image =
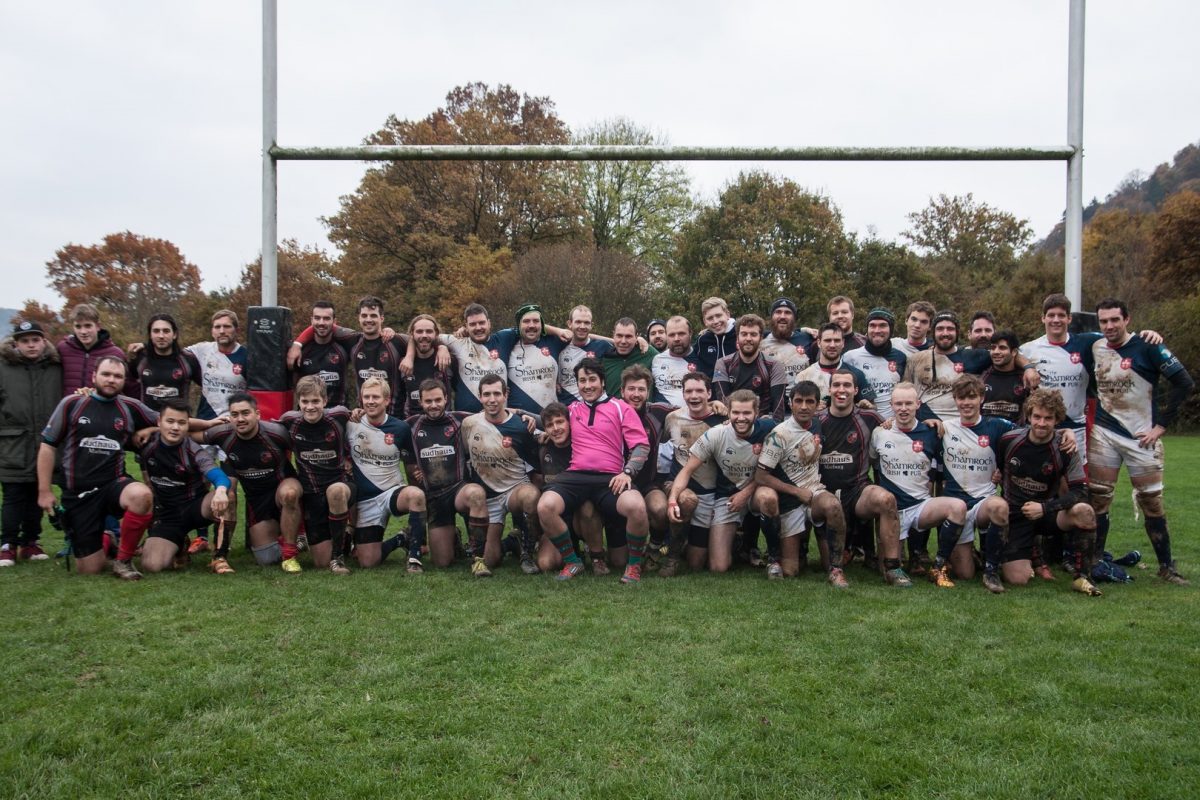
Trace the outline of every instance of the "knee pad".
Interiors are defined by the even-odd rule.
[[[1103,483],[1097,480],[1090,480],[1088,486],[1090,503],[1097,514],[1103,514],[1108,512],[1110,508],[1114,497],[1115,489],[1115,485],[1111,483]]]
[[[268,544],[251,548],[253,554],[258,564],[266,566],[280,563],[282,560],[282,551],[278,541],[273,541]]]
[[[1134,490],[1134,502],[1148,518],[1164,516],[1162,483]]]

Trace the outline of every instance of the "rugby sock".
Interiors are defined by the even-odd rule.
[[[644,557],[647,535],[637,535],[627,531],[628,559],[629,565],[637,565],[641,563]]]
[[[521,533],[521,546],[522,552],[532,557],[536,554],[538,541],[541,537],[540,521],[535,513],[523,513],[513,514],[514,520],[522,520],[518,526]]]
[[[1096,531],[1096,548],[1097,552],[1102,552],[1105,550],[1107,537],[1110,526],[1110,517],[1108,512],[1104,512],[1096,515],[1096,520],[1097,524]],[[1146,521],[1147,527],[1149,524],[1149,517]]]
[[[824,524],[817,527],[818,531],[824,534],[829,556],[829,564],[831,568],[842,566],[843,554],[846,538],[846,531],[844,527],[840,530],[835,526]]]
[[[931,533],[929,530],[919,530],[910,532],[908,539],[908,548],[910,558],[916,557],[919,553],[928,553],[928,544]],[[940,531],[939,533],[939,544],[940,542]]]
[[[761,529],[767,545],[768,558],[774,561],[778,561],[781,556],[780,531],[780,521],[779,517],[765,517],[760,520]]]
[[[942,566],[948,561],[954,548],[957,544],[963,525],[946,519],[937,528],[937,565]]]
[[[1146,516],[1144,522],[1145,529],[1150,540],[1160,566],[1171,566],[1173,563],[1169,533],[1165,517],[1154,517]]]
[[[743,551],[748,555],[752,549],[757,549],[761,530],[760,517],[754,514],[747,514],[742,523],[742,545]]]
[[[328,523],[332,548],[332,557],[337,558],[342,558],[345,553],[345,535],[347,522],[349,515],[349,511],[338,514],[331,512],[328,516]]]
[[[1072,537],[1076,572],[1076,576],[1089,577],[1096,562],[1096,530],[1089,528],[1075,528]]]
[[[392,552],[405,546],[406,542],[406,538],[403,533],[399,533],[381,542],[381,561],[385,560]]]
[[[550,541],[558,550],[566,562],[577,563],[581,563],[581,560],[571,541],[571,536],[569,530],[564,530],[562,534],[550,536]],[[631,556],[630,561],[632,564],[632,545],[630,548]]]
[[[487,517],[479,517],[469,516],[467,520],[468,526],[468,537],[467,554],[471,557],[483,557],[484,550],[489,522]]]
[[[682,558],[685,552],[688,541],[687,531],[688,525],[685,523],[669,523],[668,544],[668,558],[677,560]]]
[[[298,557],[299,550],[295,542],[288,542],[282,535],[278,540],[281,552],[281,559],[286,560]]]
[[[153,520],[153,514],[138,514],[127,510],[121,518],[118,560],[127,561],[132,559],[141,540],[143,535]]]
[[[225,520],[223,531],[218,534],[214,533],[213,543],[215,548],[213,557],[228,558],[230,547],[236,528],[237,521]]]
[[[424,516],[424,512],[417,511],[409,512],[408,556],[412,558],[420,558],[422,548],[426,541],[426,526]]]
[[[993,573],[999,569],[1002,555],[1002,528],[995,524],[991,524],[982,532],[983,552],[986,572]]]
[[[901,568],[901,559],[895,559],[889,558],[884,560],[884,566],[887,571]]]

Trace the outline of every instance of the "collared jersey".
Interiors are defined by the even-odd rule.
[[[146,482],[153,487],[155,508],[180,508],[207,492],[206,476],[212,470],[217,469],[216,462],[207,448],[188,438],[175,445],[170,445],[162,441],[160,434],[156,432],[140,450],[138,456]]]
[[[965,500],[969,506],[980,500],[996,494],[996,487],[992,480],[998,464],[999,443],[1002,436],[1014,428],[1011,422],[995,417],[981,417],[976,424],[967,427],[959,418],[943,420],[944,430],[942,440],[943,473],[945,477],[945,495]]]
[[[825,410],[818,414],[811,429],[820,439],[822,450],[820,458],[820,467],[822,482],[831,491],[847,490],[865,486],[870,482],[868,475],[870,465],[869,446],[872,433],[884,421],[876,412],[854,409],[849,415],[842,417],[836,416]]]
[[[698,371],[698,364],[693,352],[683,357],[675,356],[668,350],[660,353],[654,357],[651,367],[655,385],[656,399],[669,404],[675,408],[684,408],[682,391],[683,378],[689,373]]]
[[[230,353],[222,353],[216,342],[208,341],[192,345],[185,349],[196,357],[200,371],[201,396],[197,416],[204,419],[214,419],[228,412],[228,398],[231,394],[247,391],[245,373],[248,351],[239,342]]]
[[[407,421],[412,432],[412,460],[421,472],[423,487],[429,496],[438,496],[456,488],[465,479],[467,464],[467,454],[461,434],[462,421],[469,416],[470,412],[454,411],[435,419],[423,414],[411,417]]]
[[[224,424],[210,428],[204,432],[205,443],[217,445],[226,455],[225,465],[248,494],[274,494],[280,482],[286,478],[297,476],[290,459],[292,443],[287,431],[282,425],[273,422],[259,421],[257,432],[246,440],[238,436],[233,424]]]
[[[1020,428],[1005,434],[1001,439],[999,448],[1003,469],[1003,492],[1012,514],[1026,502],[1045,503],[1049,512],[1058,512],[1086,499],[1086,482],[1084,468],[1078,452],[1067,455],[1062,452],[1057,435],[1046,443],[1035,443],[1029,437],[1030,429]],[[1068,491],[1061,493],[1061,483],[1065,477]]]
[[[885,419],[890,419],[893,415],[891,404],[891,396],[894,386],[902,380],[907,364],[907,356],[894,348],[886,355],[874,355],[865,347],[852,350],[844,354],[843,363],[860,371],[874,396],[873,402],[876,412]]]
[[[902,510],[918,504],[931,497],[930,477],[941,457],[941,440],[935,430],[919,420],[911,431],[902,431],[896,424],[891,429],[877,428],[872,433],[870,445],[870,456],[875,465],[875,476],[878,483],[896,497],[898,508]]]
[[[690,455],[706,462],[712,462],[717,466],[715,492],[718,497],[729,497],[749,484],[757,467],[764,441],[775,425],[773,419],[757,418],[748,437],[743,439],[738,436],[731,424],[710,428],[690,447]]]
[[[598,339],[592,339],[582,347],[570,342],[564,345],[558,355],[559,373],[558,371],[559,399],[565,402],[582,399],[578,392],[577,379],[574,372],[575,366],[585,358],[593,358],[600,360],[613,351],[613,347],[609,342]]]
[[[1164,345],[1150,345],[1140,336],[1132,336],[1118,348],[1111,347],[1105,339],[1098,340],[1092,346],[1096,391],[1098,399],[1095,420],[1096,424],[1121,435],[1132,438],[1158,424],[1158,380],[1160,376],[1170,379],[1185,371],[1184,367]]]
[[[545,406],[558,399],[559,356],[564,344],[558,336],[546,335],[532,343],[527,343],[520,338],[515,329],[498,332],[503,341],[510,334],[512,339],[507,362],[510,393],[509,405],[538,415]]]
[[[353,479],[356,485],[358,501],[368,500],[394,488],[405,486],[405,481],[402,471],[402,464],[412,463],[412,433],[408,423],[388,414],[378,427],[374,425],[364,416],[359,422],[347,421],[346,434],[349,444]]]
[[[42,433],[43,442],[60,449],[64,479],[63,488],[69,492],[106,484],[124,475],[124,450],[136,431],[158,425],[158,414],[138,400],[122,395],[109,398],[97,395],[70,395],[62,399],[50,417]]]
[[[773,333],[766,336],[762,342],[760,351],[778,362],[783,368],[786,378],[786,386],[789,387],[796,382],[796,376],[803,370],[809,366],[810,362],[807,351],[814,341],[810,335],[800,330],[795,330],[788,340],[777,339]]]
[[[462,438],[467,448],[472,469],[485,488],[488,496],[498,495],[528,481],[527,475],[539,462],[537,444],[522,418],[515,414],[509,414],[506,420],[498,424],[489,421],[481,411],[468,417],[462,421]]]
[[[914,345],[905,337],[893,337],[891,341],[893,349],[902,353],[909,359],[915,354],[929,349],[933,343],[931,338],[927,338],[922,345]]]
[[[1045,335],[1021,346],[1019,352],[1035,366],[1040,376],[1040,387],[1059,390],[1066,406],[1067,416],[1064,425],[1077,428],[1085,425],[1087,398],[1090,384],[1089,369],[1091,362],[1091,348],[1096,341],[1104,338],[1098,333],[1069,334],[1066,342],[1060,344],[1052,343]]]
[[[766,438],[758,460],[758,466],[768,470],[779,479],[794,486],[816,491],[822,487],[819,468],[821,449],[821,443],[811,430],[803,427],[790,416],[772,429]],[[780,494],[781,511],[789,511],[799,506],[799,501],[793,496]]]
[[[946,354],[933,349],[922,351],[910,357],[903,378],[915,384],[918,390],[918,401],[943,420],[958,419],[959,415],[952,393],[952,384],[963,374],[981,375],[991,364],[990,353],[982,350],[959,348],[952,353]]]
[[[572,449],[571,470],[615,474],[623,471],[626,455],[639,446],[649,447],[649,440],[642,422],[636,411],[623,400],[604,395],[592,405],[578,400],[568,405],[568,415],[571,427]]]
[[[281,416],[279,422],[283,425],[291,440],[299,479],[305,493],[319,493],[335,482],[350,482],[349,447],[346,435],[346,425],[350,417],[350,411],[344,405],[325,408],[321,418],[313,424],[305,420],[302,412],[295,410],[287,412]]]

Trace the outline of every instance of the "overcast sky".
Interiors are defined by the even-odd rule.
[[[980,2],[606,2],[602,4],[489,2],[425,3],[279,1],[279,142],[287,146],[357,144],[388,117],[421,118],[441,105],[449,89],[468,82],[507,83],[528,94],[549,96],[572,128],[623,115],[681,145],[1057,145],[1066,143],[1067,0]],[[254,0],[212,0],[202,3],[62,0],[37,4],[8,1],[0,12],[0,163],[3,293],[0,305],[18,307],[26,297],[60,303],[46,284],[44,264],[66,242],[93,243],[121,229],[171,240],[201,269],[206,290],[230,285],[260,250],[261,9]],[[1148,171],[1200,136],[1199,4],[1193,2],[1095,0],[1087,5],[1084,200],[1107,195],[1133,169]],[[841,208],[848,229],[895,239],[932,195],[964,193],[1029,220],[1039,239],[1060,219],[1065,203],[1063,162],[1027,164],[690,164],[695,189],[709,199],[739,170],[761,166],[825,193]],[[331,249],[319,218],[337,211],[339,197],[353,190],[365,167],[354,163],[283,162],[280,166],[280,235]]]

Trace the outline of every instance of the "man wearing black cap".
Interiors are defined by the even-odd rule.
[[[763,341],[761,347],[762,352],[780,364],[784,370],[789,388],[795,383],[797,375],[809,365],[808,349],[815,341],[812,335],[796,328],[797,318],[797,308],[794,302],[787,298],[779,298],[771,306],[769,319],[770,331]]]
[[[958,420],[959,413],[952,394],[952,384],[962,374],[980,375],[991,366],[991,358],[988,350],[958,348],[959,324],[957,316],[952,311],[941,311],[936,316],[933,327],[934,348],[914,354],[909,360],[903,379],[915,383],[920,393],[919,401],[937,418]],[[1025,371],[1024,377],[1027,388],[1036,388],[1039,379],[1036,370],[1026,357],[1018,356],[1017,366]]]
[[[652,347],[661,352],[665,350],[667,346],[666,319],[654,318],[648,324],[646,330],[646,337]]]
[[[43,560],[47,558],[38,543],[41,530],[42,510],[37,503],[37,479],[34,456],[40,441],[40,434],[62,395],[62,367],[57,351],[45,338],[42,327],[37,322],[26,321],[15,324],[12,335],[0,344],[0,424],[7,434],[0,438],[0,485],[3,489],[2,536],[0,547],[0,567],[13,567],[19,557],[24,560]]]
[[[845,353],[842,360],[845,365],[859,369],[874,393],[874,409],[885,419],[890,419],[893,415],[891,407],[891,395],[893,387],[900,382],[907,364],[907,358],[904,353],[894,348],[892,338],[895,321],[893,314],[887,308],[875,308],[868,314],[866,341],[864,346]]]

